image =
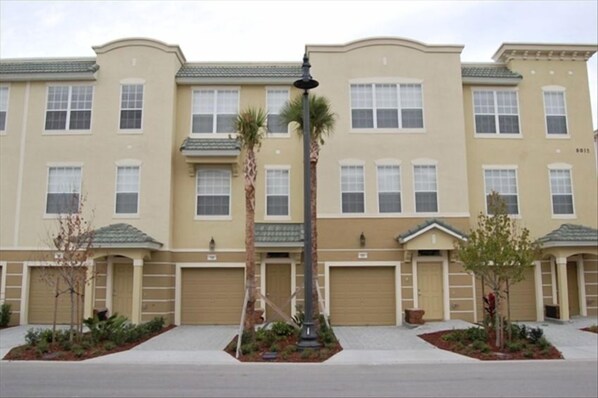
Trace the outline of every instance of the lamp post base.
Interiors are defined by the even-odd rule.
[[[297,347],[300,352],[307,349],[318,349],[322,346],[318,341],[316,331],[312,322],[305,322],[303,326]]]

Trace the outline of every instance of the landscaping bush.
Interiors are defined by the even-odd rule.
[[[542,337],[543,339],[543,330],[539,327],[535,328],[530,328],[528,334],[528,339],[529,339],[531,343],[536,344]]]
[[[11,314],[11,305],[6,303],[3,303],[0,307],[0,327],[5,327],[9,325]]]
[[[293,335],[295,332],[295,328],[292,326],[286,323],[281,321],[277,321],[272,324],[272,328],[271,329],[273,333],[277,336],[282,337],[287,337]]]
[[[488,338],[488,335],[485,329],[476,327],[471,327],[465,330],[465,337],[469,340],[473,342],[474,341],[478,341],[487,342]]]

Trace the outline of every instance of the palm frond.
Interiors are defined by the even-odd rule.
[[[313,95],[310,98],[310,127],[312,140],[317,140],[321,143],[325,142],[323,138],[332,132],[336,121],[336,115],[332,112],[329,100],[325,97]],[[303,135],[303,114],[302,97],[300,96],[287,102],[280,111],[280,116],[285,123],[296,122],[296,132]]]
[[[237,138],[242,146],[243,147],[248,149],[259,148],[260,145],[265,132],[267,118],[267,114],[262,108],[248,108],[237,115],[234,124],[234,128],[237,134]]]

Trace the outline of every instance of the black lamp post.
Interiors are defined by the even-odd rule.
[[[298,88],[304,90],[302,99],[303,117],[303,150],[304,172],[304,299],[305,307],[304,314],[305,316],[298,346],[301,351],[310,348],[319,348],[320,345],[317,340],[317,334],[313,324],[312,275],[312,255],[311,251],[312,247],[311,224],[311,187],[310,183],[311,179],[310,166],[310,140],[311,136],[310,123],[310,116],[308,90],[315,88],[320,84],[312,78],[309,72],[311,66],[306,52],[303,57],[302,72],[302,78],[294,82],[293,85]]]

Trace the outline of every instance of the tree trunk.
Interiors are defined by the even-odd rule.
[[[507,339],[510,343],[512,340],[512,334],[511,321],[510,300],[510,285],[508,279],[506,282],[506,291],[507,319]]]
[[[57,317],[58,299],[60,293],[59,292],[59,277],[57,277],[56,280],[56,287],[54,301],[53,323],[52,326],[52,340],[53,344],[55,342],[56,332]]]
[[[71,286],[69,290],[70,300],[71,305],[70,312],[70,322],[69,337],[69,341],[72,343],[74,339],[74,320],[75,312],[74,314],[75,309],[74,294],[74,290],[72,286]]]
[[[249,290],[248,300],[245,315],[244,330],[252,335],[255,331],[255,303],[256,299],[255,284],[255,252],[254,241],[255,237],[254,233],[255,213],[255,181],[257,172],[257,168],[255,158],[255,154],[252,149],[248,149],[245,164],[245,186],[246,222],[245,235],[246,257],[246,286]]]
[[[313,157],[310,162],[311,174],[310,188],[311,192],[311,230],[312,238],[311,242],[312,260],[312,299],[313,307],[312,311],[313,317],[313,323],[316,331],[319,331],[320,326],[319,317],[319,303],[317,287],[318,275],[318,249],[317,241],[318,237],[317,230],[317,159],[313,162]]]
[[[501,320],[501,306],[500,293],[499,289],[494,291],[495,297],[495,334],[496,332],[495,345],[500,348],[502,344],[501,333],[502,335]]]

